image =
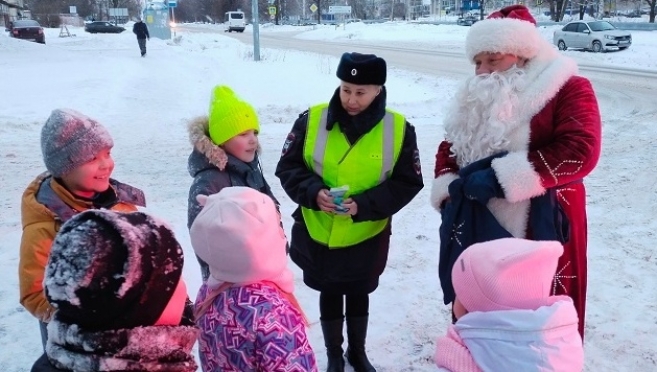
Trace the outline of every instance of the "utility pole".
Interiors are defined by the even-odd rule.
[[[275,2],[274,4],[276,9],[275,18],[275,25],[279,25],[279,15],[281,8],[280,4],[280,0],[275,0]]]
[[[253,35],[254,53],[254,61],[260,61],[260,55],[259,34],[259,25],[258,4],[258,0],[252,0]]]

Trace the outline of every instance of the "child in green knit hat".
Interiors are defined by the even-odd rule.
[[[243,100],[228,86],[220,85],[213,88],[208,116],[199,117],[191,121],[188,126],[189,136],[193,149],[188,161],[188,170],[193,179],[189,192],[188,207],[188,227],[189,229],[202,208],[197,200],[197,195],[213,195],[226,187],[235,186],[247,186],[270,196],[278,207],[278,203],[264,177],[259,160],[260,149],[258,139],[260,127],[256,111],[250,104]],[[208,279],[209,273],[207,264],[199,259],[203,280]]]

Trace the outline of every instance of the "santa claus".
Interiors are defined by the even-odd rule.
[[[552,295],[566,294],[572,298],[579,315],[579,330],[583,337],[587,278],[587,245],[586,192],[582,179],[592,171],[599,159],[601,144],[601,119],[595,94],[589,80],[578,75],[576,62],[563,56],[541,36],[528,9],[520,4],[500,9],[472,26],[466,38],[466,56],[475,66],[475,76],[469,77],[458,90],[445,117],[445,140],[440,144],[436,155],[435,178],[432,185],[431,204],[443,214],[443,225],[448,221],[454,226],[441,226],[441,231],[451,231],[451,238],[441,237],[441,251],[448,240],[459,241],[459,222],[444,216],[446,207],[459,192],[466,199],[482,203],[501,227],[513,237],[538,239],[530,223],[533,201],[548,194],[554,195],[555,203],[569,223],[569,231],[554,279]],[[490,156],[495,156],[486,166],[463,178],[462,169]]]

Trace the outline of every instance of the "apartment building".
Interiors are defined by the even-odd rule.
[[[18,19],[25,18],[29,18],[29,12],[25,8],[24,0],[0,0],[0,26],[5,27],[12,21]]]

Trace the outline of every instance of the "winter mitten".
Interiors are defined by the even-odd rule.
[[[474,172],[465,179],[463,186],[463,190],[464,194],[468,199],[475,200],[483,204],[487,204],[490,199],[494,197],[499,198],[504,198],[504,193],[502,188],[498,181],[494,171],[491,167],[487,169]]]
[[[463,192],[464,180],[461,178],[457,178],[449,184],[448,189],[448,193],[451,198],[453,198],[463,194]]]

